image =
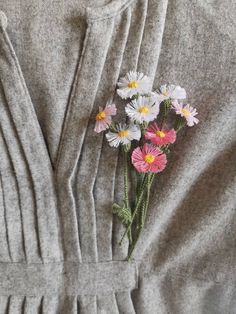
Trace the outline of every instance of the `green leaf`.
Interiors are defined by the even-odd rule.
[[[184,117],[178,116],[177,115],[174,128],[176,131],[177,132],[183,128],[186,124],[186,119]]]
[[[112,210],[114,214],[116,214],[123,224],[126,226],[131,222],[132,218],[131,212],[130,208],[126,208],[123,204],[123,206],[117,205],[119,204],[114,203],[112,207]]]
[[[129,144],[124,144],[123,147],[124,152],[126,152],[126,153],[130,151],[131,145],[131,143],[127,143]]]
[[[165,99],[167,100],[162,101],[160,105],[160,110],[162,115],[166,117],[168,114],[171,108],[171,103],[170,99]]]

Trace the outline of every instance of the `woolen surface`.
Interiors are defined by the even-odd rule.
[[[0,0],[0,157],[0,313],[87,314],[99,313],[104,314],[211,314],[236,314],[236,236],[235,203],[236,145],[235,48],[236,38],[234,1],[202,0],[185,1],[163,0],[64,1],[48,0]],[[167,82],[185,87],[191,104],[198,109],[200,122],[196,127],[184,130],[180,135],[166,169],[154,183],[147,223],[132,263],[125,262],[128,246],[119,247],[118,242],[124,230],[111,211],[112,201],[121,202],[123,193],[122,162],[118,150],[110,148],[102,135],[94,134],[94,120],[98,107],[112,97],[118,108],[120,117],[124,119],[123,103],[115,93],[117,79],[130,70],[137,70],[151,76],[154,88]]]

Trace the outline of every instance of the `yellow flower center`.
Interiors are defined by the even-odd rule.
[[[128,83],[128,87],[131,88],[137,88],[139,85],[140,84],[136,81],[132,81]]]
[[[104,119],[106,117],[106,113],[103,111],[99,112],[96,116],[96,121],[100,121]]]
[[[181,110],[181,111],[185,117],[187,117],[191,115],[190,111],[184,108],[182,109]]]
[[[144,161],[149,164],[153,163],[155,160],[155,156],[151,154],[146,154],[144,157]]]
[[[128,130],[123,130],[119,132],[118,131],[118,136],[121,137],[127,137],[129,133]]]
[[[165,137],[165,133],[162,131],[158,130],[157,132],[156,130],[156,135],[161,138],[164,138]]]
[[[149,112],[149,108],[147,106],[143,106],[141,107],[137,110],[141,113],[144,113],[145,114]]]
[[[161,93],[164,95],[165,96],[169,96],[169,92],[167,90]]]

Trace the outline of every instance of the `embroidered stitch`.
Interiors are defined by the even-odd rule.
[[[116,214],[126,229],[120,241],[120,246],[127,235],[129,243],[128,261],[131,259],[145,224],[149,204],[151,188],[156,175],[164,170],[167,164],[167,158],[170,153],[171,146],[176,140],[177,133],[186,125],[190,127],[200,122],[195,116],[198,114],[196,110],[188,104],[184,104],[178,101],[186,98],[186,93],[185,89],[178,86],[166,84],[161,86],[159,90],[155,91],[151,91],[151,82],[150,78],[142,73],[130,71],[122,78],[118,82],[117,94],[123,99],[131,99],[125,107],[125,111],[129,122],[123,123],[113,121],[112,116],[116,116],[117,110],[116,105],[109,102],[105,105],[105,108],[99,107],[99,111],[96,116],[95,132],[99,133],[107,130],[106,137],[111,147],[121,147],[124,157],[124,199],[121,205],[114,203],[112,208],[114,214]],[[172,128],[167,125],[167,121],[174,110],[175,114]],[[131,187],[135,186],[135,199],[131,201]],[[135,173],[135,179],[130,186],[131,175],[131,171]]]

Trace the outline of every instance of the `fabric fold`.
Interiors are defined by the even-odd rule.
[[[49,156],[30,96],[16,55],[6,30],[0,26],[0,49],[1,93],[1,113],[0,121],[4,135],[15,170],[16,175],[24,180],[27,186],[28,190],[22,188],[23,181],[21,181],[21,188],[20,192],[22,202],[27,202],[27,205],[22,205],[23,210],[32,209],[29,216],[35,215],[29,224],[35,223],[36,235],[38,244],[36,249],[41,259],[56,259],[60,258],[60,247],[57,206],[55,192],[53,171]],[[29,218],[22,214],[24,222]],[[21,193],[24,193],[24,198]]]
[[[6,146],[5,140],[3,136],[1,126],[0,128],[0,153],[1,157],[0,170],[0,182],[2,194],[2,205],[3,211],[1,211],[4,222],[1,226],[2,232],[5,232],[6,241],[8,248],[11,261],[20,261],[24,262],[26,260],[25,243],[23,226],[22,217],[22,212],[20,206],[20,202],[18,184],[13,166],[13,164]],[[5,253],[3,248],[2,253],[3,254]],[[11,193],[8,193],[10,189]]]

